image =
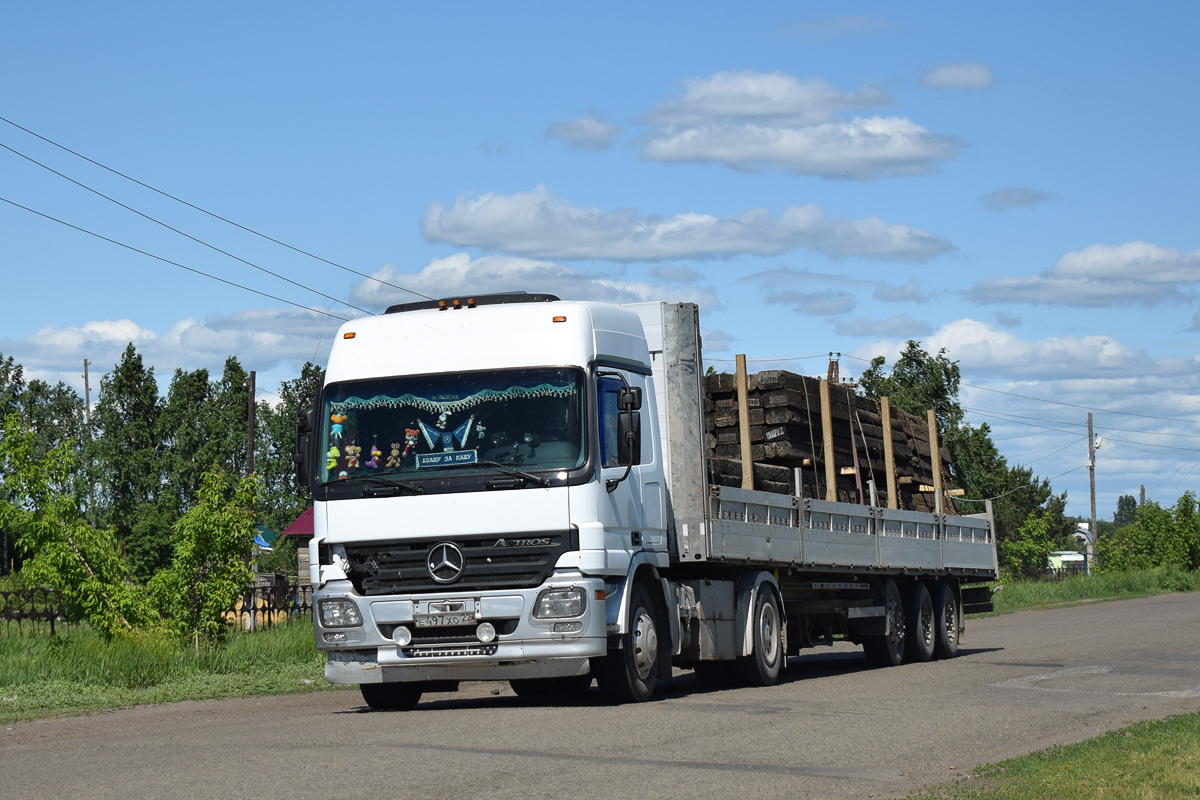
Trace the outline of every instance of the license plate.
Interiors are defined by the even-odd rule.
[[[472,624],[476,621],[473,613],[467,613],[422,615],[414,615],[414,622],[416,627],[431,627],[456,626]]]

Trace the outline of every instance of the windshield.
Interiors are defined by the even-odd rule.
[[[326,386],[322,414],[322,460],[319,470],[322,483],[389,475],[413,478],[502,471],[514,467],[523,470],[569,470],[582,466],[586,458],[583,429],[584,372],[571,367],[391,378]]]

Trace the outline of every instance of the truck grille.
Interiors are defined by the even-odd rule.
[[[345,550],[350,566],[348,577],[358,593],[365,596],[443,591],[474,591],[494,589],[529,588],[540,585],[549,576],[558,558],[571,547],[570,534],[562,532],[445,539],[428,539],[346,544]],[[431,548],[448,541],[462,550],[464,561],[461,577],[450,583],[435,582],[428,569],[427,562]],[[537,544],[521,544],[533,540]]]

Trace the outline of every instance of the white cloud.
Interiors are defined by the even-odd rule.
[[[46,326],[22,340],[0,341],[0,350],[24,365],[27,376],[55,382],[61,380],[82,391],[81,369],[84,357],[91,361],[93,400],[100,375],[111,370],[131,341],[165,387],[176,367],[188,370],[203,368],[219,372],[228,356],[237,355],[244,368],[262,373],[288,371],[312,358],[319,342],[324,341],[326,351],[341,320],[296,309],[248,309],[228,315],[209,317],[201,321],[190,318],[179,321],[162,335],[131,320],[87,322],[79,326]]]
[[[915,278],[910,278],[904,285],[899,287],[884,283],[880,283],[873,293],[873,298],[887,302],[906,302],[921,303],[929,301],[932,297],[921,289]]]
[[[1039,203],[1057,199],[1057,195],[1052,192],[1037,190],[1025,187],[1007,187],[992,192],[980,198],[981,202],[986,209],[997,212],[1001,212],[1022,207],[1033,207]]]
[[[929,324],[906,315],[896,315],[883,320],[860,317],[854,320],[839,321],[835,325],[835,332],[841,335],[861,337],[862,336],[890,336],[901,337],[905,339],[929,334],[932,330]]]
[[[572,120],[552,123],[546,129],[544,137],[565,140],[570,147],[597,151],[609,149],[623,130],[621,126],[607,121],[604,115],[598,112],[593,112],[588,116]]]
[[[399,283],[427,295],[443,297],[464,293],[479,294],[525,290],[548,293],[570,300],[597,300],[618,303],[658,300],[693,302],[707,309],[721,307],[713,290],[691,286],[675,287],[589,273],[576,268],[548,261],[506,256],[488,256],[473,260],[464,252],[442,259],[435,259],[418,273],[402,273],[389,264],[376,271],[374,277],[388,282]],[[378,307],[411,300],[412,296],[375,281],[359,281],[351,289],[352,302]]]
[[[437,202],[428,205],[420,225],[427,240],[545,259],[638,261],[672,259],[715,259],[747,254],[773,256],[798,248],[818,250],[830,256],[860,256],[899,260],[926,260],[953,248],[947,241],[925,231],[898,224],[888,225],[877,217],[862,219],[829,218],[818,205],[790,206],[775,218],[765,209],[752,209],[724,219],[701,213],[683,213],[672,217],[640,216],[635,209],[601,210],[575,206],[539,186],[535,191],[508,195],[488,193],[475,198],[460,196],[449,209]]]
[[[1137,304],[1148,305],[1188,299],[1190,286],[1200,280],[1200,250],[1184,251],[1138,241],[1115,246],[1098,244],[1062,255],[1051,269],[1037,275],[985,279],[970,289],[971,298],[978,303],[1017,302],[1036,304],[1057,304],[1087,307],[1102,307]]]
[[[766,303],[785,305],[789,306],[798,313],[817,316],[831,316],[847,313],[855,307],[854,296],[846,292],[803,292],[787,290],[767,294]]]
[[[945,347],[949,358],[960,362],[963,372],[987,377],[1021,380],[1061,380],[1071,378],[1123,378],[1131,374],[1184,374],[1200,372],[1200,358],[1169,358],[1153,359],[1143,351],[1130,348],[1109,336],[1053,337],[1037,340],[1022,339],[1010,332],[999,330],[985,322],[964,318],[945,325],[923,340],[923,347],[930,353]],[[891,364],[904,348],[902,339],[874,341],[857,349],[856,356],[868,359],[876,355],[884,355]]]
[[[723,331],[715,329],[702,329],[701,335],[701,339],[704,352],[727,352],[731,347],[734,337]]]
[[[990,88],[994,83],[994,78],[987,65],[976,62],[957,63],[940,65],[926,72],[922,80],[922,85],[932,88],[955,90],[981,90]]]
[[[875,179],[883,176],[923,174],[938,170],[938,162],[953,158],[960,143],[955,137],[932,133],[905,117],[871,117],[839,118],[837,114],[892,104],[884,91],[867,85],[852,93],[841,93],[818,78],[804,81],[783,73],[763,73],[746,70],[687,80],[683,97],[658,104],[643,116],[654,127],[641,140],[644,159],[671,162],[716,162],[740,171],[753,171],[765,166],[800,174],[843,179]]]

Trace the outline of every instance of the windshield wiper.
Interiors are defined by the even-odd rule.
[[[421,486],[394,479],[384,477],[387,473],[379,474],[361,473],[347,478],[328,482],[324,485],[354,482],[369,484],[363,491],[364,496],[380,497],[396,494],[400,491],[408,491],[414,494],[423,494],[424,490]],[[380,489],[372,489],[371,486],[378,486]]]
[[[446,465],[451,467],[482,466],[493,467],[506,474],[517,477],[544,487],[550,486],[551,482],[547,479],[541,476],[521,470],[511,465],[489,460],[485,460],[472,463]]]

